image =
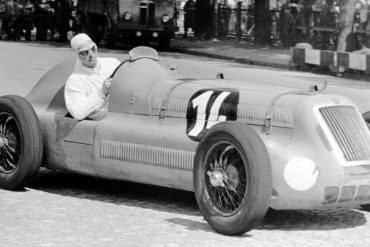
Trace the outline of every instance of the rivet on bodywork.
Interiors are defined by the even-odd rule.
[[[136,96],[135,94],[130,94],[130,101],[129,99],[130,104],[133,104],[135,102]]]

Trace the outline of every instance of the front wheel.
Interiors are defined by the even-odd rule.
[[[248,125],[236,122],[224,122],[217,125],[210,129],[200,143],[195,157],[194,172],[194,187],[196,199],[201,212],[207,221],[214,230],[220,233],[228,235],[240,235],[256,227],[262,220],[269,206],[272,190],[272,177],[269,157],[267,151],[263,142],[256,132]]]
[[[37,116],[32,107],[26,99],[22,97],[13,95],[8,95],[0,97],[0,187],[7,189],[16,189],[30,184],[36,176],[40,166],[43,152],[42,135],[40,125]]]
[[[361,208],[365,211],[370,212],[370,204],[363,204],[365,205],[361,205]]]

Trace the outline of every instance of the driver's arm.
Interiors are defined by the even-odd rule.
[[[102,94],[106,96],[105,97],[108,95],[109,91],[113,78],[107,78],[103,83],[103,85],[101,91],[102,89]]]
[[[94,112],[98,110],[103,105],[105,96],[102,92],[97,91],[88,93],[86,87],[77,76],[71,75],[68,79],[65,86],[64,94],[66,105],[68,111],[75,119],[80,120],[84,119],[91,115]]]

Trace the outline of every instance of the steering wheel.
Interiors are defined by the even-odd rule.
[[[122,65],[131,60],[130,59],[130,58],[123,60],[115,69],[112,74],[111,74],[109,78],[113,78],[115,74]]]
[[[139,46],[134,48],[129,51],[129,58],[123,61],[118,65],[109,78],[113,78],[113,77],[117,71],[121,66],[127,62],[133,62],[140,59],[144,58],[151,59],[156,61],[160,60],[158,58],[158,54],[156,50],[150,47],[144,46]]]

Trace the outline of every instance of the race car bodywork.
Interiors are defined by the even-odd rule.
[[[11,189],[28,184],[37,173],[39,165],[52,169],[62,169],[104,178],[124,180],[194,191],[200,209],[205,218],[217,232],[232,235],[241,234],[256,227],[270,207],[274,209],[313,209],[333,207],[351,207],[370,203],[370,135],[365,122],[355,105],[347,98],[310,89],[303,91],[287,91],[281,88],[266,89],[258,85],[215,78],[186,78],[159,64],[156,52],[150,48],[138,47],[130,51],[130,58],[122,63],[115,72],[110,91],[108,114],[102,119],[77,121],[69,116],[64,101],[64,84],[73,69],[73,60],[63,61],[45,74],[26,97],[0,96],[0,147],[4,150],[11,146],[14,156],[10,157],[5,151],[1,153],[0,186]]]

